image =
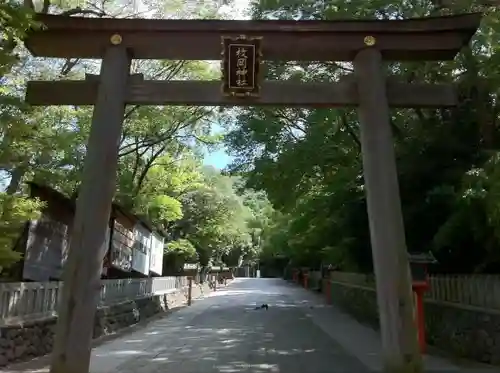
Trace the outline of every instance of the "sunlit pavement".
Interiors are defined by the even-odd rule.
[[[285,372],[289,373],[310,372],[318,373],[337,372],[368,372],[362,363],[347,353],[334,341],[310,320],[310,303],[295,299],[297,289],[281,280],[267,279],[237,279],[227,287],[212,294],[189,309],[180,311],[149,326],[148,330],[111,343],[98,349],[92,364],[92,373],[106,373],[110,372],[133,373],[173,372],[178,373],[247,372],[258,373]],[[269,310],[254,308],[264,303],[269,304]]]
[[[330,306],[325,306],[320,296],[277,279],[236,279],[231,284],[186,308],[151,323],[146,327],[101,345],[93,350],[91,373],[241,373],[362,373],[382,371],[380,344],[377,333]],[[476,367],[466,369],[455,366],[441,359],[426,357],[427,372],[438,373],[466,372],[474,373],[493,371]],[[269,304],[269,310],[254,308],[264,303]],[[44,369],[30,369],[22,372],[43,372]]]
[[[377,333],[361,325],[332,307],[325,306],[320,296],[278,279],[237,279],[227,287],[212,294],[190,307],[152,324],[146,329],[95,350],[91,373],[156,373],[162,372],[185,373],[338,373],[361,373],[382,371],[380,344]],[[462,370],[439,359],[426,357],[426,363],[429,372],[458,372]],[[269,310],[255,308],[264,303],[269,304]]]

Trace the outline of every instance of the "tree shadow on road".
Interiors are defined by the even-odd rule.
[[[227,290],[220,301],[190,320],[181,314],[176,315],[177,322],[167,319],[157,323],[155,330],[144,334],[143,338],[129,339],[123,342],[131,348],[107,353],[106,359],[112,359],[112,355],[120,356],[124,361],[113,371],[123,373],[149,373],[164,372],[187,373],[309,373],[362,373],[367,372],[366,368],[356,359],[347,353],[309,320],[307,311],[310,306],[307,302],[295,302],[283,300],[282,294],[250,292],[246,303],[240,300],[246,296],[243,289],[233,291]],[[260,303],[269,303],[269,310],[254,308]],[[153,345],[149,345],[151,338],[157,338],[158,342]],[[102,370],[92,370],[92,373],[106,373]],[[95,364],[96,368],[105,366],[105,364]]]

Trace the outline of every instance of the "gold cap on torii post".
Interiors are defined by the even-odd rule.
[[[110,38],[110,40],[111,44],[116,45],[118,45],[122,43],[122,39],[121,35],[117,34],[113,34]]]
[[[366,36],[364,39],[364,44],[367,46],[372,46],[376,44],[376,38],[372,36]]]

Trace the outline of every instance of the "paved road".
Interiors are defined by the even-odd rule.
[[[144,328],[106,343],[94,349],[91,367],[91,373],[290,373],[365,373],[382,371],[380,344],[377,333],[363,326],[333,307],[324,305],[321,297],[280,280],[270,279],[236,279],[228,287],[211,294],[207,298],[197,301],[191,306],[149,324]],[[465,370],[440,359],[426,357],[427,372],[437,373],[480,372],[497,372],[475,368]],[[44,372],[48,369],[7,369],[2,372]],[[269,310],[255,310],[256,305],[269,304]]]
[[[106,362],[111,363],[108,351],[103,351],[105,355],[95,357],[92,373],[109,373],[111,367],[113,372],[128,373],[149,373],[164,372],[187,373],[282,373],[332,373],[363,373],[368,371],[360,361],[348,353],[311,321],[309,313],[311,304],[295,299],[297,289],[280,280],[268,279],[236,279],[228,288],[219,291],[208,298],[198,302],[189,310],[181,311],[150,326],[157,338],[147,342],[142,339],[128,338],[128,352],[120,348],[119,354],[130,356],[117,366],[110,367]],[[255,306],[263,303],[270,305],[268,310],[263,309],[255,310]],[[134,351],[135,346],[141,347]]]

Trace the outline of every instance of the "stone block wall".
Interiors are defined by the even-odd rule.
[[[111,334],[125,327],[130,326],[167,310],[185,305],[187,301],[188,292],[186,288],[178,291],[163,295],[129,301],[97,309],[94,325],[94,338]],[[21,362],[50,353],[52,349],[56,322],[56,317],[27,322],[23,324],[0,327],[0,366],[4,366],[14,362]],[[196,299],[210,291],[208,284],[193,284],[192,299]]]
[[[474,307],[459,304],[426,300],[424,306],[427,343],[451,355],[496,365],[500,365],[500,312]],[[379,328],[378,311],[375,291],[369,287],[332,282],[331,288],[332,302],[361,322],[369,325],[377,329]]]

